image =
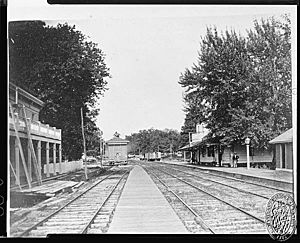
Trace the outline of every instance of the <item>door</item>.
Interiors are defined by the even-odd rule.
[[[119,162],[120,158],[120,154],[117,152],[115,155],[115,162]]]
[[[285,153],[286,153],[285,148],[285,144],[281,144],[281,148],[282,154],[281,152],[281,157],[282,165],[281,163],[282,167],[280,168],[286,168],[286,163],[285,156],[286,158]]]

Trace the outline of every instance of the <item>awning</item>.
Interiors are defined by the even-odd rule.
[[[178,151],[187,151],[196,150],[194,149],[202,143],[204,142],[200,141],[197,141],[199,142],[195,142],[187,145],[183,147],[178,149]]]
[[[201,140],[203,141],[192,142],[192,143],[185,146],[177,150],[180,151],[192,151],[196,150],[199,146],[208,146],[217,145],[221,144],[218,142],[214,142],[213,139],[209,138],[205,139]]]

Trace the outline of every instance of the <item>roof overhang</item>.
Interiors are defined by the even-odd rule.
[[[192,142],[192,143],[185,146],[177,150],[180,151],[192,151],[197,150],[197,148],[204,146],[211,146],[220,145],[220,143],[213,142],[203,141],[199,141],[195,142]]]
[[[293,130],[292,128],[290,129],[276,137],[270,141],[268,142],[271,144],[288,143],[294,142],[293,141]]]
[[[9,86],[10,90],[15,91],[13,92],[18,92],[19,95],[22,96],[31,101],[42,107],[45,103],[36,97],[29,93],[23,89],[19,87],[12,83],[9,83]]]
[[[108,145],[126,145],[130,142],[128,141],[113,141],[109,142],[109,141],[105,143]]]

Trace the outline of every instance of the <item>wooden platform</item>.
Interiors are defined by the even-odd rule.
[[[58,180],[54,180],[52,181],[48,181],[39,186],[35,186],[30,189],[25,189],[21,191],[24,193],[30,193],[39,194],[50,195],[54,195],[66,188],[72,187],[78,184],[79,182],[70,181]]]
[[[135,166],[130,173],[121,196],[108,231],[108,233],[148,233],[152,234],[159,233],[170,233],[175,234],[188,233],[187,230],[163,195],[147,173],[139,166]]]

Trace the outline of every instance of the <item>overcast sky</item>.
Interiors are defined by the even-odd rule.
[[[106,63],[109,68],[112,78],[108,79],[108,90],[100,100],[100,114],[97,120],[97,124],[104,133],[104,139],[110,139],[117,130],[124,137],[142,129],[156,128],[161,129],[167,128],[180,130],[185,118],[183,110],[184,104],[182,99],[183,89],[178,83],[180,74],[187,68],[191,67],[196,60],[200,44],[200,38],[206,34],[206,28],[215,26],[221,31],[233,29],[245,36],[247,29],[253,28],[253,20],[273,16],[278,16],[284,13],[295,13],[296,6],[261,6],[245,5],[241,6],[219,5],[193,5],[189,6],[151,5],[144,6],[120,5],[81,5],[49,6],[44,0],[10,0],[8,4],[8,20],[43,20],[50,25],[66,22],[71,25],[75,24],[76,28],[86,35],[102,49],[106,56]]]

